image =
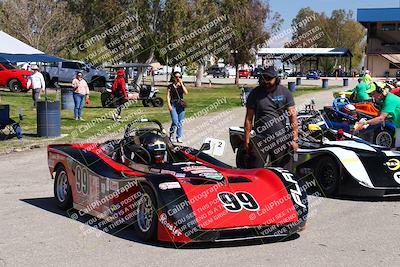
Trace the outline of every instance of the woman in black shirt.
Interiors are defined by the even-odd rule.
[[[168,86],[167,91],[167,98],[168,108],[171,115],[172,122],[170,130],[170,137],[171,141],[175,141],[175,133],[176,135],[176,141],[179,143],[183,143],[182,136],[183,131],[182,126],[185,115],[185,110],[186,104],[183,99],[183,95],[187,95],[188,91],[183,82],[182,77],[180,72],[174,72],[172,78],[172,83]]]

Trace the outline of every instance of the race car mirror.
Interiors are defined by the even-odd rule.
[[[206,138],[203,144],[203,145],[207,144],[209,145],[209,149],[201,150],[203,152],[210,155],[215,156],[221,156],[223,155],[226,142],[223,140],[216,139],[212,138]]]
[[[210,143],[203,143],[200,149],[200,151],[206,151],[211,149]]]
[[[308,130],[313,131],[320,131],[322,130],[319,125],[315,124],[309,124],[308,126]]]

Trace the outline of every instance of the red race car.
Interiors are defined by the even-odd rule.
[[[156,120],[140,119],[128,124],[123,138],[119,140],[112,140],[99,144],[48,145],[48,160],[50,172],[54,180],[55,201],[60,208],[70,210],[70,217],[82,221],[87,213],[93,216],[89,221],[97,223],[91,227],[111,233],[117,225],[125,224],[133,226],[139,238],[146,241],[154,239],[164,241],[183,243],[207,241],[222,241],[240,239],[272,237],[284,237],[300,231],[305,227],[308,211],[308,204],[304,184],[296,179],[295,175],[284,169],[274,168],[243,170],[230,167],[204,152],[211,149],[209,143],[204,143],[200,150],[176,146],[171,143],[160,123]],[[158,127],[132,127],[138,123],[154,124]]]
[[[239,78],[250,78],[251,74],[252,73],[248,70],[239,70]]]

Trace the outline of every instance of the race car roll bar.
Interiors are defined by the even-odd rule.
[[[162,133],[165,133],[165,131],[162,125],[159,121],[154,119],[150,119],[142,118],[143,119],[139,119],[129,122],[126,128],[125,133],[125,137],[130,135],[131,131],[131,129],[132,125],[142,123],[153,123],[157,125]]]

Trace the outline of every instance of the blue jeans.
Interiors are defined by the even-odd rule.
[[[74,117],[77,118],[81,118],[82,111],[85,101],[85,95],[82,95],[77,93],[73,93],[74,105]]]
[[[177,138],[182,138],[183,129],[182,126],[183,121],[185,117],[185,109],[180,105],[176,103],[178,102],[172,101],[171,102],[172,106],[172,110],[170,112],[172,123],[170,129],[170,137],[171,135],[172,137],[176,130]]]

